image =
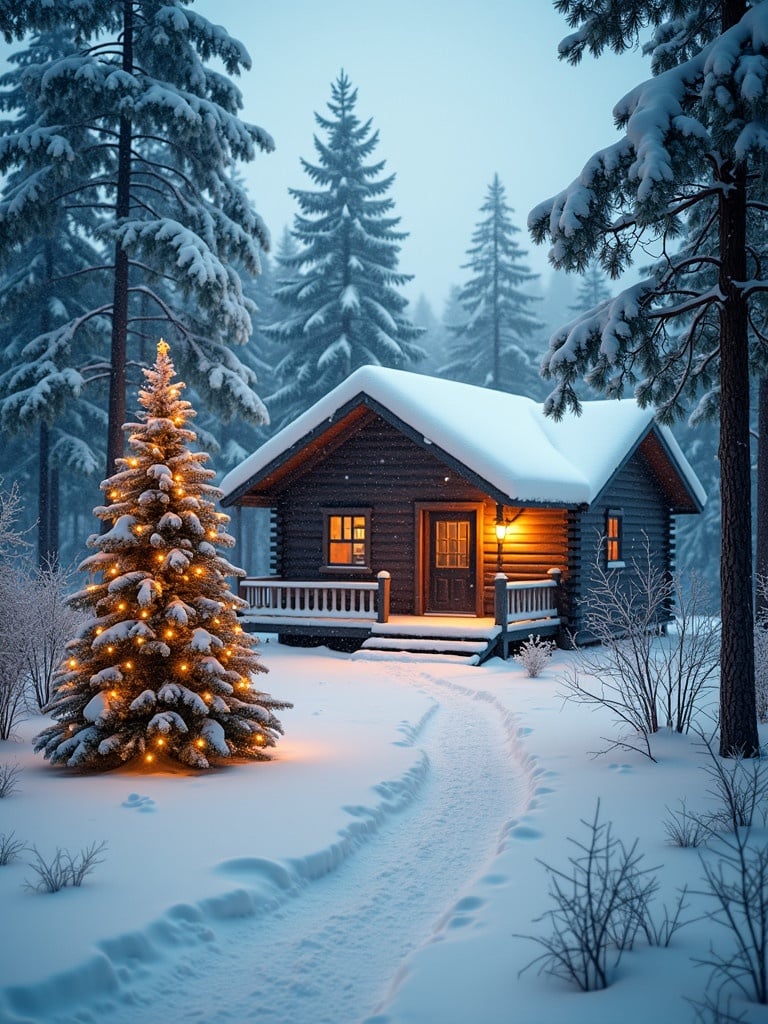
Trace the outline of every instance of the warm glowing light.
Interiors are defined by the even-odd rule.
[[[143,637],[137,637],[136,640],[137,645],[141,645],[145,642],[145,638]]]
[[[178,482],[182,479],[182,475],[178,473],[173,475],[173,479]]]
[[[95,591],[98,587],[94,584],[89,584],[86,589],[90,592],[91,592]]]
[[[97,627],[95,631],[96,635],[100,635],[103,631],[103,627],[99,627],[101,626]]]
[[[115,700],[118,696],[118,691],[114,690],[111,690],[109,696]]]
[[[203,695],[203,699],[208,702],[208,701],[212,700],[212,694],[209,692],[205,692]]]
[[[118,610],[122,611],[126,609],[126,603],[124,602],[119,602],[118,605]]]
[[[209,538],[213,538],[212,539],[217,537],[217,531],[214,529],[209,529],[208,534]]]
[[[70,668],[74,668],[77,666],[77,662],[75,658],[71,658],[70,660],[69,658],[68,664]]]
[[[140,524],[136,524],[135,529],[136,533],[139,534],[144,530],[144,526]]]
[[[205,747],[205,740],[201,738],[198,738],[195,742],[196,747],[201,748],[201,749]]]
[[[187,663],[181,663],[179,667],[182,672],[187,672],[189,667]]]
[[[130,660],[125,663],[125,669],[130,670],[133,668],[133,664]]]
[[[264,742],[264,735],[261,733],[257,733],[254,737],[256,743],[260,744]]]
[[[117,575],[118,571],[118,567],[112,567],[109,573],[113,576]]]
[[[148,610],[143,610],[141,613],[141,618],[144,619],[148,618],[149,614]]]
[[[203,572],[202,568],[199,568],[199,567],[194,570],[196,575],[199,576],[201,576]]]
[[[214,624],[220,624],[220,619],[217,617],[216,616],[213,620]]]
[[[149,763],[153,762],[155,756],[151,753],[147,753],[145,756],[145,760],[148,764]]]
[[[242,678],[238,684],[237,683],[239,689],[247,689],[249,685],[248,681],[243,679]]]
[[[164,746],[165,742],[164,738],[159,738],[157,741],[157,746],[160,747]]]
[[[161,563],[164,559],[164,555],[161,553],[156,556],[156,560]]]
[[[135,458],[130,458],[128,461],[130,466],[134,467],[138,467],[139,463],[138,459],[134,457]]]
[[[116,491],[111,491],[108,496],[112,499],[115,499],[119,497],[119,492],[115,490]]]
[[[107,648],[107,652],[109,653],[113,653],[114,651],[114,647],[113,645],[109,645]]]
[[[174,635],[174,633],[172,629],[167,629],[164,634],[166,638],[171,639]]]

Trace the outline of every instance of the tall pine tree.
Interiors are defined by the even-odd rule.
[[[0,144],[0,173],[15,172],[0,197],[0,272],[8,255],[50,232],[61,209],[89,208],[98,214],[98,238],[106,246],[105,256],[90,268],[93,274],[109,273],[110,288],[101,304],[59,326],[46,340],[49,346],[64,345],[91,320],[107,317],[110,326],[107,474],[121,451],[129,361],[140,361],[141,338],[149,322],[170,330],[185,374],[208,406],[260,422],[266,414],[253,389],[255,376],[236,356],[231,346],[247,342],[251,329],[251,303],[244,297],[235,262],[258,274],[260,249],[267,244],[267,231],[232,171],[238,162],[252,160],[257,150],[269,151],[274,143],[265,131],[240,119],[241,95],[230,78],[251,64],[242,44],[192,10],[188,0],[117,0],[95,3],[61,0],[53,3],[0,0],[0,29],[9,43],[35,32],[70,31],[75,40],[77,52],[53,56],[24,67],[18,124],[7,126]],[[226,74],[208,66],[219,60]]]
[[[645,278],[593,312],[578,319],[553,338],[544,368],[557,382],[547,407],[555,416],[579,405],[574,383],[581,375],[610,395],[631,387],[642,404],[654,404],[664,419],[682,415],[690,398],[704,391],[703,405],[717,411],[720,427],[718,450],[722,520],[720,581],[722,626],[720,713],[720,751],[723,756],[759,753],[754,687],[752,536],[750,489],[750,372],[765,373],[767,337],[758,311],[768,288],[762,259],[749,242],[765,233],[766,204],[763,184],[768,166],[765,126],[768,110],[768,4],[734,0],[710,4],[692,0],[556,0],[574,32],[561,43],[560,56],[576,64],[587,50],[597,56],[607,48],[621,53],[637,43],[643,27],[651,26],[652,78],[638,85],[613,108],[614,119],[624,135],[613,145],[595,154],[570,186],[532,211],[529,222],[535,241],[551,240],[550,256],[556,267],[583,270],[595,256],[614,278],[630,263],[635,249],[654,238],[664,257]],[[683,246],[676,246],[686,221],[694,227]]]
[[[450,346],[450,359],[441,371],[442,375],[469,383],[535,396],[541,392],[537,361],[532,351],[532,339],[542,326],[529,308],[537,299],[523,287],[537,278],[524,263],[525,252],[515,240],[519,230],[512,222],[504,187],[495,174],[480,211],[484,216],[478,223],[472,237],[472,245],[467,252],[469,260],[464,266],[472,272],[458,295],[464,314],[462,323],[452,330],[454,339]]]
[[[266,332],[288,350],[276,368],[280,385],[266,402],[277,426],[289,421],[360,366],[369,363],[392,367],[406,367],[423,355],[415,342],[422,332],[405,315],[407,300],[397,290],[412,278],[398,271],[400,243],[407,235],[397,229],[400,219],[392,215],[394,201],[388,194],[395,176],[382,177],[384,162],[368,162],[378,143],[378,132],[372,131],[371,120],[361,123],[355,112],[357,93],[343,71],[332,85],[329,118],[315,114],[317,124],[327,135],[327,142],[313,137],[319,163],[301,162],[318,191],[290,190],[300,207],[292,232],[299,246],[297,254],[282,261],[290,276],[276,292],[276,299],[290,311]]]
[[[184,384],[176,381],[166,342],[160,342],[155,366],[145,371],[146,387],[140,393],[140,422],[125,424],[131,455],[117,459],[117,472],[102,484],[110,503],[93,511],[110,529],[88,540],[95,552],[79,566],[92,580],[71,602],[89,615],[78,637],[71,641],[48,709],[56,721],[38,736],[36,746],[50,761],[84,769],[108,769],[139,756],[150,763],[170,758],[196,768],[206,768],[229,757],[262,758],[283,730],[273,711],[289,706],[255,689],[253,675],[265,671],[253,648],[254,641],[238,624],[236,611],[246,604],[232,593],[226,577],[241,574],[218,551],[234,544],[225,527],[230,518],[214,508],[220,493],[210,482],[215,472],[205,467],[208,455],[189,450],[197,435],[187,426],[195,411],[179,396]]]

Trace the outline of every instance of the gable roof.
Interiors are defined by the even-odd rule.
[[[366,406],[402,428],[416,441],[461,469],[498,499],[510,504],[591,504],[618,470],[650,434],[655,437],[654,455],[657,462],[661,450],[670,462],[679,511],[699,511],[707,499],[704,490],[668,428],[655,423],[651,409],[641,409],[633,399],[584,402],[582,416],[566,416],[560,423],[544,416],[543,406],[525,397],[410,372],[367,365],[359,369],[225,476],[220,486],[224,493],[223,504],[228,506],[261,481],[297,459],[305,447],[328,435],[338,435],[339,427],[349,419],[357,420]]]

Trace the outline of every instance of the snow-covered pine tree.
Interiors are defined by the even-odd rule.
[[[205,403],[224,413],[262,422],[266,412],[254,391],[255,377],[231,349],[247,341],[251,331],[251,306],[243,294],[235,262],[258,274],[260,249],[268,244],[267,230],[232,172],[237,163],[274,147],[267,132],[240,119],[241,96],[230,77],[251,66],[243,45],[193,10],[188,0],[117,0],[95,3],[64,0],[18,4],[17,0],[0,0],[0,29],[8,43],[36,32],[70,30],[77,42],[77,52],[26,66],[19,96],[33,117],[6,131],[0,147],[0,173],[18,172],[0,198],[0,271],[4,255],[51,231],[51,219],[60,208],[89,207],[99,212],[99,235],[109,253],[93,270],[101,275],[107,265],[111,284],[107,301],[59,327],[48,343],[65,342],[93,317],[108,317],[111,325],[109,422],[106,475],[112,474],[115,457],[121,454],[129,355],[138,362],[136,325],[169,325],[185,375]],[[225,74],[207,65],[214,60],[222,63]]]
[[[607,47],[620,53],[637,44],[644,27],[653,31],[645,49],[651,56],[652,77],[634,88],[612,110],[623,136],[612,145],[592,156],[571,186],[532,210],[528,223],[536,242],[551,241],[550,258],[556,267],[583,270],[595,257],[614,278],[629,264],[638,245],[645,260],[648,243],[655,243],[663,258],[642,280],[553,336],[544,370],[557,381],[547,407],[556,417],[580,404],[573,384],[581,376],[611,396],[631,387],[641,404],[654,404],[663,420],[685,414],[687,400],[703,392],[702,404],[718,413],[722,530],[720,580],[722,625],[720,708],[720,754],[753,756],[759,752],[755,700],[753,635],[750,422],[750,372],[765,373],[767,335],[760,309],[768,290],[764,261],[749,241],[765,234],[768,94],[768,3],[728,0],[713,4],[687,0],[555,0],[573,31],[559,46],[560,56],[576,64],[587,51],[599,56]],[[685,222],[694,226],[684,245],[676,247]]]
[[[542,325],[528,309],[537,297],[524,290],[524,286],[538,278],[524,262],[526,252],[519,247],[515,236],[520,232],[512,221],[504,187],[496,173],[479,212],[484,215],[475,228],[464,268],[470,270],[471,276],[461,289],[459,299],[464,313],[461,324],[452,330],[454,337],[450,344],[448,361],[440,371],[443,376],[482,386],[524,394],[535,397],[542,391],[536,356],[532,350],[532,338]]]
[[[107,532],[89,537],[89,546],[97,550],[79,566],[92,580],[70,600],[90,615],[78,637],[70,642],[48,709],[56,721],[38,736],[35,745],[50,761],[84,769],[108,769],[139,756],[149,763],[171,758],[195,768],[207,768],[227,757],[264,758],[282,730],[274,711],[291,706],[255,689],[253,675],[265,671],[255,651],[253,639],[239,625],[235,611],[245,603],[232,593],[226,577],[241,574],[218,551],[234,544],[225,527],[230,517],[216,510],[214,500],[221,494],[210,482],[215,473],[204,465],[208,455],[190,450],[196,434],[187,425],[195,411],[179,394],[184,385],[177,380],[166,342],[160,342],[154,367],[144,371],[146,386],[140,393],[140,422],[125,424],[131,454],[118,459],[117,472],[102,484],[110,503],[93,511],[110,526]]]
[[[305,171],[319,191],[289,190],[300,206],[292,232],[300,247],[296,255],[282,260],[290,275],[275,296],[290,312],[266,331],[287,350],[276,369],[280,385],[266,401],[277,427],[291,420],[360,365],[371,364],[405,368],[423,355],[415,342],[422,332],[404,315],[408,300],[397,290],[412,278],[398,271],[400,243],[407,235],[397,229],[400,219],[392,215],[394,200],[388,195],[395,176],[381,177],[385,162],[367,162],[378,143],[378,132],[371,130],[371,119],[362,124],[355,112],[357,94],[343,70],[333,84],[329,118],[315,113],[316,122],[327,135],[326,143],[314,136],[318,164],[301,161]]]
[[[600,266],[598,261],[592,260],[580,277],[576,294],[570,310],[575,313],[580,313],[592,310],[611,297],[611,291],[606,274]]]

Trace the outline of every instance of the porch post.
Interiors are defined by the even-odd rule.
[[[501,572],[494,575],[494,599],[495,623],[501,626],[501,633],[499,638],[501,647],[501,657],[506,661],[509,656],[508,621],[507,614],[507,576]]]
[[[554,602],[560,622],[557,636],[558,646],[563,647],[571,646],[566,641],[568,626],[568,619],[564,589],[562,585],[562,570],[558,567],[552,567],[547,572],[547,576],[556,583]]]
[[[388,621],[390,612],[390,599],[391,579],[390,572],[383,570],[377,574],[378,586],[378,607],[377,622],[384,623]]]

